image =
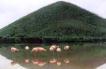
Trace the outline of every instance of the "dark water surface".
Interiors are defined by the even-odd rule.
[[[65,44],[61,43],[62,44],[56,44],[63,50],[60,53],[56,52],[51,52],[50,53],[49,48],[51,45],[45,44],[1,44],[0,47],[0,54],[1,54],[6,57],[15,61],[26,68],[31,69],[95,69],[99,66],[105,63],[106,63],[106,43],[83,43],[71,44],[73,43],[69,44]],[[47,51],[45,52],[38,53],[34,54],[37,56],[33,56],[32,52],[31,51],[33,47],[37,47],[35,46],[43,47],[47,49]],[[32,62],[35,58],[39,60],[40,61],[44,62],[45,64],[44,66],[40,66],[36,64],[32,64]],[[15,47],[19,49],[20,51],[16,53],[11,53],[10,49],[11,47]],[[55,59],[61,63],[61,65],[59,65],[56,63],[52,64],[49,62],[51,59]],[[71,48],[67,51],[66,51],[63,49],[65,45],[69,45],[70,47]],[[27,51],[23,48],[26,46],[29,46],[30,47],[29,51]],[[29,59],[30,61],[29,63],[25,63],[24,61],[25,59]],[[69,62],[70,63],[65,63],[65,60],[68,60]]]

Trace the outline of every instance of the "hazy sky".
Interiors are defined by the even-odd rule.
[[[21,17],[22,17],[36,10],[37,10],[42,7],[57,1],[61,1],[59,0],[0,0],[0,28],[1,28],[13,22]],[[106,18],[106,0],[60,0],[62,1],[66,1],[77,5],[90,11],[104,18]]]

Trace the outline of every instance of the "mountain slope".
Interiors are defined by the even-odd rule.
[[[63,38],[82,37],[96,37],[105,36],[106,30],[105,20],[92,13],[89,12],[79,7],[69,3],[61,1],[55,3],[42,8],[37,11],[34,12],[22,18],[7,26],[0,30],[0,36],[11,37],[18,37],[22,36],[27,37],[44,37],[42,38],[46,37],[53,38],[55,37],[57,38],[61,38],[65,39]]]

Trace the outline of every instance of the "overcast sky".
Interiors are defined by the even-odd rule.
[[[0,0],[0,28],[2,28],[7,25],[24,16],[32,12],[37,10],[42,7],[55,2],[58,1],[60,1],[60,0]],[[64,1],[72,3],[77,5],[96,14],[104,18],[106,18],[106,0],[61,0],[62,1]]]

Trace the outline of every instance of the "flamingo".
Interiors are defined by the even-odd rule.
[[[41,52],[46,52],[47,50],[45,48],[41,47],[34,47],[32,50],[33,56],[34,58],[34,53]]]
[[[29,52],[29,48],[30,50],[29,46],[25,46],[25,56],[26,60],[25,58],[25,63],[29,63],[28,60]]]
[[[19,51],[19,49],[14,47],[12,47],[9,49],[11,50],[12,58],[14,60],[16,59],[13,57],[15,53]]]
[[[25,59],[24,63],[25,62],[27,64],[31,61],[29,59]]]
[[[51,45],[50,49],[51,48],[56,49],[58,47],[55,45]]]
[[[39,63],[38,61],[38,66],[42,67],[43,66],[47,63],[46,62],[40,61]]]
[[[64,46],[65,53],[68,55],[66,51],[69,51],[70,47],[71,46],[65,45],[67,46]],[[70,63],[71,62],[67,59],[66,58],[64,62],[66,63]]]
[[[58,59],[52,59],[48,62],[52,64],[58,64],[56,65],[61,66],[62,63],[59,61],[56,60]]]
[[[57,59],[51,59],[49,62],[49,63],[54,64],[57,62]]]
[[[61,48],[58,47],[56,50],[57,52],[61,52],[62,51]]]
[[[56,66],[61,66],[63,64],[59,61],[58,60],[56,64],[58,65]]]
[[[62,60],[62,58],[63,58],[61,53],[62,51],[62,50],[58,45],[58,49],[57,47],[56,52],[59,54],[57,55],[58,57],[57,56],[58,60]],[[61,62],[57,61],[57,62],[58,67],[60,63],[61,66]]]
[[[39,60],[32,60],[32,64],[37,65],[41,67],[45,65],[46,63],[46,62]]]
[[[29,50],[30,49],[28,45],[27,47],[26,45],[25,50]]]
[[[14,53],[19,51],[20,50],[14,47],[11,47],[11,52]]]
[[[53,58],[55,56],[54,53],[56,50],[57,46],[55,45],[51,45],[49,49],[49,51],[53,52],[52,53]]]
[[[36,65],[37,64],[40,62],[37,60],[32,60],[32,64]]]
[[[52,47],[49,48],[50,51],[54,51],[56,49]]]
[[[66,45],[68,46],[64,46],[64,50],[69,50],[70,46]]]
[[[56,51],[56,50],[58,46],[56,45],[51,45],[49,49],[51,51]]]
[[[43,52],[47,51],[45,48],[41,47],[34,47],[32,50],[32,52]]]
[[[61,53],[62,49],[58,46],[58,49],[57,47],[56,52]]]
[[[70,60],[69,59],[65,59],[64,62],[64,63],[69,64],[70,62]]]

